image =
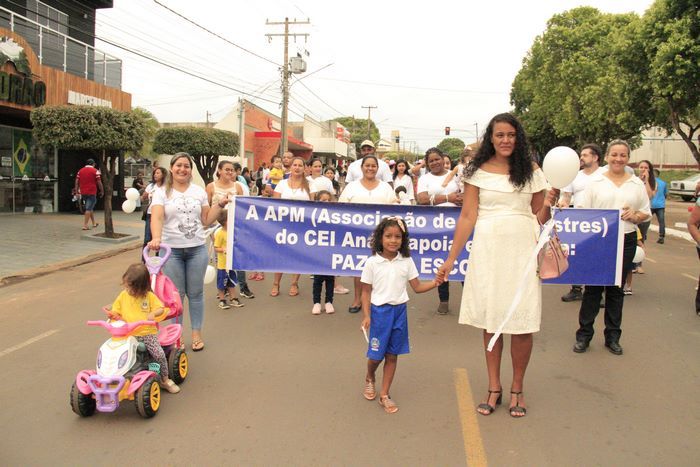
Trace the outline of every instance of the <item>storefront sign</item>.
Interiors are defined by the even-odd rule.
[[[68,93],[68,104],[79,105],[85,105],[92,106],[105,107],[112,108],[112,103],[111,101],[69,90]]]
[[[35,107],[43,106],[46,102],[46,84],[42,81],[34,81],[28,59],[23,47],[18,44],[12,38],[5,36],[0,39],[0,65],[10,62],[21,75],[17,74],[0,71],[0,100],[20,105]]]

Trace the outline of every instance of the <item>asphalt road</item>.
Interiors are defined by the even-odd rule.
[[[400,358],[392,395],[401,410],[387,416],[377,403],[362,399],[366,344],[359,328],[360,316],[346,313],[349,296],[336,296],[336,315],[311,316],[310,279],[302,277],[300,297],[284,296],[289,277],[283,279],[283,296],[268,297],[270,281],[250,283],[258,298],[245,301],[245,308],[218,310],[212,286],[207,289],[204,352],[189,352],[191,371],[179,395],[165,394],[157,417],[147,420],[141,419],[130,402],[114,413],[83,419],[72,413],[67,399],[77,371],[93,367],[97,349],[107,337],[106,331],[84,325],[87,319],[101,319],[100,307],[118,295],[121,274],[138,256],[137,250],[0,289],[0,368],[5,379],[0,387],[1,465],[371,465],[403,466],[518,465],[550,466],[573,465],[696,465],[700,456],[700,399],[696,395],[700,382],[700,320],[692,308],[699,265],[694,244],[671,237],[663,247],[650,241],[644,275],[634,277],[635,294],[625,300],[622,343],[625,355],[616,357],[603,348],[602,316],[588,354],[572,353],[579,303],[561,303],[564,286],[545,286],[542,331],[538,333],[525,387],[528,412],[524,419],[513,420],[502,405],[488,418],[475,414],[474,407],[485,395],[487,384],[480,331],[456,324],[461,286],[452,283],[451,314],[436,315],[437,292],[410,297],[409,308],[412,354]],[[503,366],[504,385],[508,390],[510,366],[506,353]]]

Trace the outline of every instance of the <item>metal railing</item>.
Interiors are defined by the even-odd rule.
[[[122,79],[122,61],[89,45],[20,15],[0,6],[0,27],[8,29],[20,35],[29,43],[36,54],[41,64],[55,68],[71,74],[115,88],[121,89]]]

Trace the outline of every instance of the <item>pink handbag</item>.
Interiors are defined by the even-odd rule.
[[[564,250],[561,243],[555,228],[554,228],[549,239],[544,245],[538,254],[538,274],[541,279],[551,279],[560,277],[569,267],[568,258],[568,252]]]

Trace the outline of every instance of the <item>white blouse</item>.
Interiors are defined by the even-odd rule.
[[[274,191],[280,194],[280,198],[283,199],[299,200],[310,201],[310,193],[306,191],[302,188],[290,188],[288,179],[282,179],[276,186]]]
[[[632,176],[628,179],[619,187],[611,180],[602,173],[597,173],[591,180],[584,192],[581,207],[586,208],[613,209],[621,209],[626,206],[635,211],[639,211],[650,216],[651,215],[649,198],[646,192],[644,184],[638,177]],[[624,233],[628,233],[635,232],[637,227],[634,223],[627,221],[623,221]]]
[[[437,176],[430,173],[423,174],[418,180],[417,191],[419,193],[427,192],[428,196],[443,195],[448,195],[455,192],[459,192],[459,186],[458,182],[459,178],[453,177],[445,188],[442,186],[445,179],[451,173],[448,171],[443,175]],[[456,204],[451,202],[444,202],[435,206],[456,206]]]
[[[391,186],[386,182],[380,181],[378,185],[371,190],[366,189],[362,184],[360,180],[356,180],[346,185],[338,200],[339,202],[369,204],[393,204],[397,202],[397,198],[395,193]]]

